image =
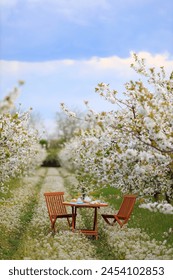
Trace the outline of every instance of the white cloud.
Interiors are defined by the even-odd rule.
[[[170,56],[169,53],[159,54],[152,54],[148,52],[142,52],[142,51],[137,54],[140,56],[140,57],[145,59],[147,64],[147,65],[151,65],[155,67],[160,67],[164,66],[167,71],[171,71],[173,67],[173,57]]]
[[[49,127],[49,122],[52,132],[53,130],[53,121],[50,120],[54,118],[56,112],[60,110],[59,104],[62,102],[66,103],[69,108],[73,108],[76,107],[82,111],[86,107],[82,104],[84,100],[89,100],[92,108],[97,111],[100,110],[110,110],[114,108],[98,96],[95,92],[95,88],[99,82],[109,83],[111,87],[120,92],[124,91],[124,86],[125,82],[139,78],[136,74],[130,67],[132,60],[130,56],[126,58],[121,58],[117,56],[113,56],[111,57],[94,57],[87,60],[61,60],[42,62],[36,62],[1,61],[1,75],[0,92],[4,93],[15,85],[18,80],[22,79],[26,81],[26,83],[18,100],[18,102],[22,104],[22,108],[27,109],[32,106],[35,112],[39,112],[44,119],[50,119],[47,122],[47,127]],[[173,60],[168,54],[159,54],[153,55],[146,52],[141,52],[137,55],[146,59],[147,65],[156,67],[163,66],[169,74],[172,70]]]
[[[31,62],[9,61],[1,60],[1,74],[4,76],[18,76],[18,79],[24,75],[31,75],[46,76],[65,71],[67,74],[67,76],[69,72],[73,77],[77,72],[80,76],[92,76],[102,72],[103,74],[108,73],[112,76],[112,73],[116,73],[120,76],[123,75],[129,76],[132,72],[130,68],[130,65],[133,61],[131,56],[125,58],[121,58],[117,56],[113,56],[109,57],[93,57],[89,59],[83,60],[78,60],[68,59],[51,61],[41,62]],[[146,65],[157,67],[164,66],[167,71],[172,71],[173,59],[167,54],[157,54],[153,55],[147,52],[139,52],[138,55],[140,57],[146,59]]]

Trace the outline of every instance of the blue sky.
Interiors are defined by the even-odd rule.
[[[102,81],[121,91],[125,82],[135,77],[134,73],[130,68],[131,58],[130,53],[133,51],[146,58],[149,64],[160,66],[164,65],[168,70],[172,70],[173,60],[173,20],[172,16],[173,0],[126,0],[122,1],[112,0],[0,0],[1,23],[0,44],[1,73],[0,84],[0,99],[16,84],[19,79],[23,79],[26,83],[18,100],[24,108],[33,107],[34,111],[40,113],[48,128],[53,128],[54,115],[59,109],[59,103],[64,102],[70,107],[84,109],[83,100],[89,100],[92,106],[97,110],[111,109],[109,105],[95,94],[94,89],[98,82]]]

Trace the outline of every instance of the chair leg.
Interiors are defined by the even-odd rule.
[[[111,224],[113,226],[117,221],[115,218]]]
[[[67,220],[68,222],[70,228],[72,224],[70,221],[69,217],[67,217]]]
[[[108,225],[113,226],[116,221],[115,218],[111,217],[108,218],[113,219],[114,219],[113,222],[110,222],[106,216],[104,215],[102,215],[103,218]]]
[[[52,232],[54,235],[56,231],[55,230],[55,225],[56,219],[52,221],[51,222],[51,226]]]
[[[121,227],[125,224],[123,223],[122,223],[118,217],[114,215],[105,215],[103,214],[102,216],[108,225],[113,226],[117,221],[118,223]],[[107,219],[113,219],[113,221],[111,222]]]

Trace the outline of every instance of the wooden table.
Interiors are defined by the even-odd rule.
[[[85,234],[88,235],[95,236],[96,239],[98,239],[98,231],[97,214],[97,209],[101,207],[105,207],[109,205],[106,203],[86,203],[68,202],[63,202],[63,204],[67,206],[71,206],[72,208],[72,230],[75,231],[76,225],[76,221],[77,209],[80,208],[93,208],[94,210],[94,214],[93,229],[81,229],[80,231]]]

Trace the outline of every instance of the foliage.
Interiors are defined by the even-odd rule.
[[[62,148],[62,147],[64,143],[64,139],[62,138],[59,138],[55,139],[49,139],[48,144],[48,148],[51,149],[57,150],[57,151]]]
[[[61,138],[62,139],[49,139],[49,141],[47,141],[47,155],[42,164],[42,166],[47,167],[60,167],[61,165],[58,155],[59,150],[61,149],[64,142],[65,141]]]
[[[46,147],[47,150],[48,146],[48,141],[45,139],[40,139],[40,141],[39,142],[42,147]]]
[[[166,195],[164,196],[169,203],[173,198],[173,71],[167,79],[163,66],[158,72],[153,68],[146,68],[144,59],[140,59],[134,53],[134,64],[132,64],[133,69],[144,78],[143,80],[131,81],[125,84],[126,91],[119,95],[116,90],[111,90],[108,84],[101,83],[96,87],[96,91],[99,95],[115,105],[115,111],[96,113],[89,108],[86,118],[94,125],[90,129],[82,130],[80,134],[72,139],[61,153],[61,158],[66,155],[66,162],[71,161],[76,170],[79,177],[90,178],[90,182],[86,181],[86,187],[90,186],[91,189],[109,185],[121,189],[122,193],[129,192],[137,193],[140,196],[153,196],[157,198],[158,194]],[[74,117],[71,113],[71,117]]]
[[[49,149],[47,155],[47,156],[44,160],[42,164],[43,167],[60,167],[60,165],[61,167],[60,162],[58,158],[57,150],[55,149]]]

